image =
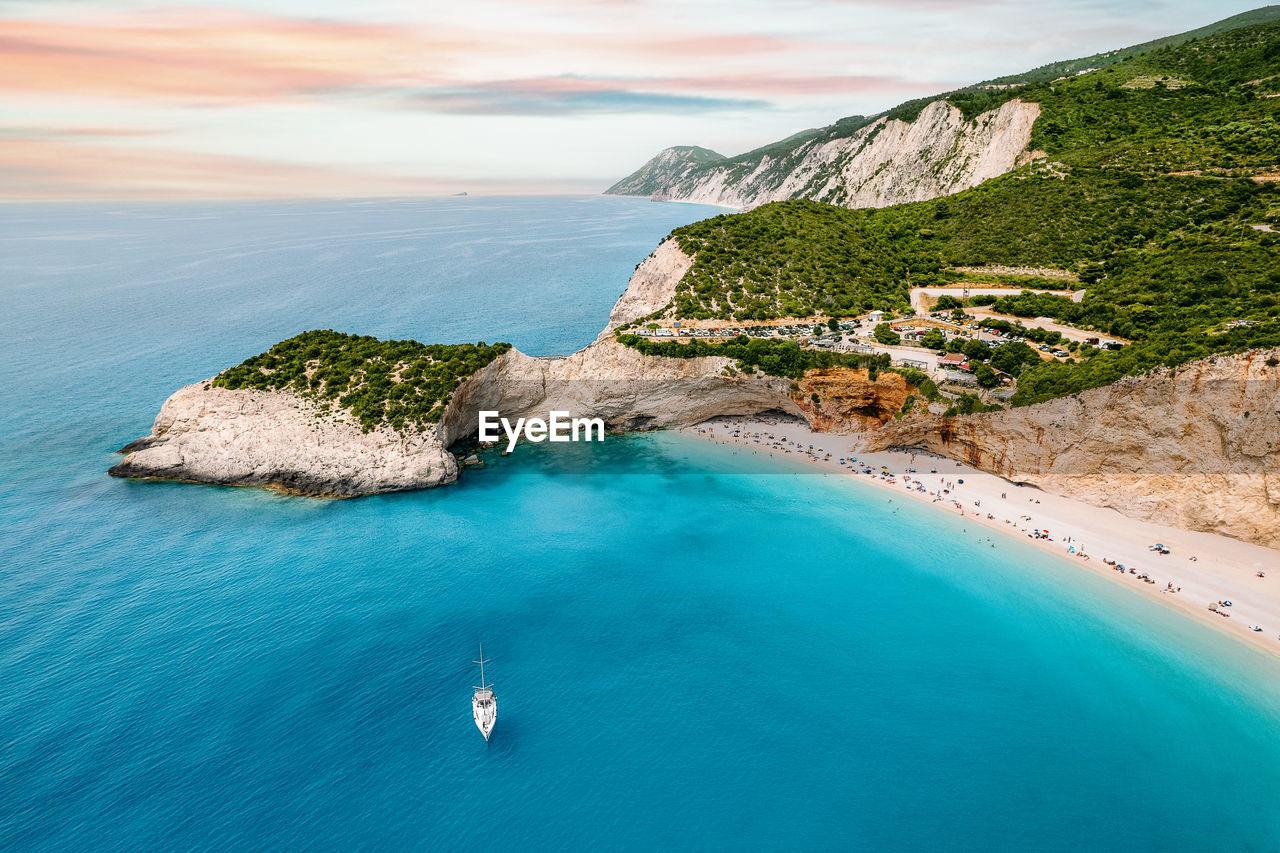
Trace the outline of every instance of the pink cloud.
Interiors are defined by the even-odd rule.
[[[178,15],[150,15],[145,18],[110,18],[88,23],[0,18],[0,91],[222,102],[290,96],[355,85],[388,85],[407,77],[418,83],[434,80],[453,54],[466,49],[467,41],[449,34],[416,32],[408,36],[400,28],[250,15],[212,10],[199,10]]]
[[[517,192],[599,191],[598,181],[568,184],[564,181],[499,181],[396,175],[355,168],[306,166],[276,161],[174,150],[140,149],[108,144],[83,144],[57,139],[39,139],[0,135],[0,198],[11,200],[117,199],[126,198],[240,198],[405,196],[443,194],[461,191]]]
[[[282,17],[211,9],[196,9],[80,21],[0,19],[0,91],[218,104],[365,91],[382,93],[453,84],[488,85],[493,81],[468,78],[458,70],[466,61],[523,56],[574,71],[597,69],[617,55],[644,66],[698,68],[707,59],[739,58],[753,63],[768,56],[803,57],[816,51],[852,50],[851,44],[752,34],[696,34],[661,38],[650,33],[537,35],[500,31],[477,33],[444,28],[404,27]],[[892,87],[892,77],[775,76],[759,72],[751,75],[651,77],[644,84],[747,95],[841,91],[844,85],[871,86],[880,78]],[[588,79],[584,77],[542,77],[543,81]]]

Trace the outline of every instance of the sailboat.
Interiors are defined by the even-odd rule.
[[[483,648],[481,643],[480,648],[480,659],[472,662],[479,663],[481,670],[481,685],[474,688],[472,703],[474,721],[487,743],[496,720],[496,699],[491,686],[486,684],[484,672],[484,664],[488,662],[483,656]]]

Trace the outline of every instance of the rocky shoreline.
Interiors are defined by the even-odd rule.
[[[230,390],[214,387],[207,381],[185,386],[166,400],[149,435],[122,448],[126,457],[108,472],[114,476],[265,488],[288,494],[335,498],[436,486],[455,481],[459,472],[456,460],[445,448],[438,429],[402,435],[386,426],[365,434],[353,418],[330,417],[310,399],[285,391]]]
[[[670,240],[639,266],[597,341],[566,358],[533,358],[513,349],[500,356],[456,387],[440,422],[426,429],[400,433],[386,426],[365,433],[353,419],[324,411],[308,398],[289,391],[232,390],[215,387],[207,380],[183,387],[165,401],[149,435],[121,449],[126,458],[109,470],[114,476],[268,488],[285,493],[321,497],[343,497],[437,487],[457,480],[459,464],[449,448],[477,432],[479,410],[496,410],[508,417],[545,416],[553,408],[579,416],[602,417],[611,431],[688,426],[719,414],[750,414],[775,408],[801,415],[785,379],[727,371],[733,360],[722,358],[675,359],[647,356],[613,341],[612,329],[665,305],[692,261]]]

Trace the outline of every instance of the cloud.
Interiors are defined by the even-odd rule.
[[[758,73],[733,75],[659,78],[638,78],[632,81],[635,85],[649,85],[678,90],[754,92],[763,95],[787,95],[791,96],[822,95],[892,94],[921,91],[944,91],[960,85],[954,81],[927,81],[911,80],[895,75],[799,75]]]
[[[759,97],[723,96],[718,93],[797,96],[916,92],[923,87],[941,91],[959,85],[953,81],[922,83],[890,75],[819,75],[809,76],[754,74],[715,76],[601,78],[572,75],[491,81],[427,88],[405,94],[405,103],[412,107],[440,113],[487,115],[562,115],[584,113],[680,113],[710,111],[771,109],[774,104]]]
[[[151,128],[133,127],[79,126],[0,125],[0,139],[80,140],[87,139],[144,137],[160,135],[167,132]]]
[[[310,166],[271,160],[210,154],[182,150],[126,147],[121,145],[79,143],[64,139],[31,137],[0,131],[0,200],[165,198],[400,197],[454,193],[462,190],[500,192],[544,192],[565,190],[566,181],[490,181],[387,173],[351,167]],[[581,191],[598,191],[597,181],[582,186]]]
[[[678,113],[725,110],[751,110],[768,108],[770,103],[757,99],[712,97],[633,89],[608,80],[599,81],[573,77],[498,81],[420,90],[407,96],[406,103],[412,106],[440,113],[487,115],[561,115],[591,113]]]
[[[742,106],[735,99],[756,99],[772,93],[832,92],[849,83],[856,90],[878,79],[892,87],[896,78],[811,76],[795,72],[817,53],[847,56],[850,51],[871,51],[876,47],[832,40],[743,33],[695,33],[668,35],[648,29],[541,33],[497,28],[480,32],[454,27],[400,26],[296,18],[203,8],[81,19],[0,18],[0,92],[210,105],[249,103],[286,99],[375,95],[395,90],[437,102],[447,110],[519,112],[523,107],[536,114],[633,108],[638,111],[720,109]],[[659,67],[670,71],[669,78],[649,77],[640,86],[621,81],[609,93],[573,94],[503,98],[500,90],[511,87],[497,76],[504,69],[554,71],[568,78],[606,71],[625,74]],[[776,76],[759,69],[762,62],[790,70]],[[735,100],[709,96],[732,91]],[[724,74],[702,74],[710,66]],[[682,98],[668,91],[667,86],[681,90]]]
[[[455,34],[416,32],[409,38],[396,27],[286,18],[202,9],[140,17],[113,17],[89,23],[0,18],[0,91],[220,103],[297,96],[357,85],[387,85],[407,76],[418,82],[441,78],[440,71],[468,42]]]

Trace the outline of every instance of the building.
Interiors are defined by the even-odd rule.
[[[938,360],[938,367],[942,369],[963,369],[967,362],[967,357],[960,353],[949,353]]]
[[[952,370],[943,370],[944,381],[957,384],[968,385],[976,384],[976,378],[970,373],[962,371]]]
[[[877,324],[884,321],[884,312],[880,310],[872,310],[868,315],[871,322]]]

